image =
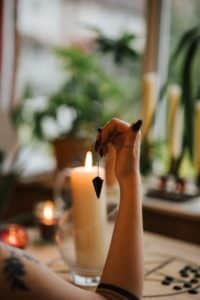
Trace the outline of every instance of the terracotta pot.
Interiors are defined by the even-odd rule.
[[[57,169],[60,170],[66,167],[70,167],[76,165],[83,165],[85,157],[86,152],[90,149],[88,140],[82,139],[77,139],[69,137],[66,138],[60,138],[53,141],[53,145],[57,164]]]

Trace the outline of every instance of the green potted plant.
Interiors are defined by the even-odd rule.
[[[189,157],[190,162],[194,162],[194,119],[195,107],[196,103],[200,96],[200,87],[198,77],[199,79],[199,56],[200,34],[200,26],[198,25],[184,32],[177,44],[172,54],[169,64],[169,70],[168,77],[166,81],[161,90],[159,100],[161,101],[166,98],[164,97],[168,87],[172,83],[177,83],[181,88],[182,92],[180,104],[183,110],[184,125],[183,129],[181,151],[179,157],[174,161],[170,158],[169,164],[169,168],[168,173],[176,177],[180,177],[180,172],[183,161],[187,161]],[[155,113],[159,110],[159,104]]]
[[[75,48],[56,48],[55,53],[61,61],[67,78],[58,91],[49,97],[44,99],[42,107],[38,109],[31,109],[27,114],[27,106],[30,106],[30,99],[24,101],[13,111],[13,122],[19,127],[25,124],[30,127],[34,137],[43,141],[50,141],[54,147],[57,161],[57,165],[59,169],[69,165],[74,161],[80,161],[84,156],[82,152],[93,144],[96,128],[118,113],[120,104],[122,105],[123,94],[122,90],[98,65],[96,57],[94,53],[86,53],[79,49]]]

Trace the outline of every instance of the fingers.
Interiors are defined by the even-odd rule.
[[[135,142],[135,140],[141,128],[142,124],[142,120],[138,120],[138,121],[130,125],[129,129],[129,133],[126,136],[126,144],[130,144],[128,145],[133,146]]]
[[[142,125],[142,121],[140,120],[139,120],[135,123],[131,125],[130,124],[125,122],[118,119],[114,118],[103,127],[98,129],[98,133],[95,145],[95,151],[100,152],[98,153],[102,156],[106,154],[108,149],[107,145],[110,143],[116,148],[114,149],[118,149],[122,147],[128,143],[131,147],[132,146],[136,137],[136,136]]]
[[[140,155],[141,143],[141,133],[139,130],[136,136],[133,149],[133,153],[134,157],[139,159]]]
[[[101,133],[101,143],[104,144],[109,143],[107,142],[112,142],[115,138],[119,136],[123,133],[127,131],[129,127],[129,124],[116,118],[114,118],[103,127]]]
[[[115,118],[110,121],[103,127],[98,129],[98,133],[95,145],[95,149],[102,157],[107,151],[107,147],[108,143],[112,143],[115,147],[116,145],[116,143],[120,143],[120,141],[122,138],[123,133],[124,133],[128,130],[130,126],[129,124],[118,119]]]

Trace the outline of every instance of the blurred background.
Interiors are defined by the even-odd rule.
[[[114,116],[132,122],[140,118],[144,120],[141,167],[145,187],[144,214],[145,229],[199,243],[200,239],[197,229],[200,222],[200,202],[199,198],[200,168],[200,146],[198,129],[200,125],[200,95],[199,74],[200,59],[198,47],[200,40],[199,18],[200,14],[200,2],[195,0],[30,0],[0,0],[0,118],[1,182],[0,187],[1,219],[6,220],[23,214],[20,222],[29,223],[34,205],[44,199],[53,199],[54,182],[58,172],[64,168],[78,165],[84,161],[85,153],[94,143],[97,128]],[[105,164],[109,197],[116,197],[115,179],[109,167],[110,157]]]

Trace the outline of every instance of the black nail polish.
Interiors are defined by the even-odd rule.
[[[102,147],[99,151],[100,156],[103,157],[103,150]]]
[[[99,141],[96,141],[94,147],[95,151],[97,152],[100,145]]]
[[[141,120],[139,120],[131,126],[132,130],[135,132],[139,131],[142,125],[143,121]]]

